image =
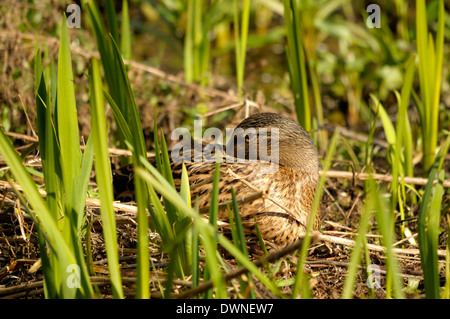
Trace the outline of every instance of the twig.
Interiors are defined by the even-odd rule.
[[[330,260],[316,260],[308,261],[309,260],[305,261],[305,264],[307,264],[311,267],[316,267],[324,265],[330,265],[340,267],[348,267],[350,263],[346,262]],[[414,275],[402,273],[397,274],[404,278],[418,278],[420,279],[424,277],[419,275]],[[386,275],[388,271],[381,269],[379,269],[376,271],[380,274]],[[357,268],[362,269],[361,265],[357,265]]]
[[[317,233],[317,238],[322,241],[345,245],[346,246],[355,246],[355,241],[348,239],[327,235],[321,233]],[[398,254],[411,255],[420,255],[420,249],[410,249],[392,248],[393,252]],[[367,244],[367,249],[378,252],[386,252],[386,247],[373,244]],[[446,257],[446,250],[437,250],[437,255],[440,257]]]
[[[354,132],[342,126],[334,126],[332,127],[325,126],[319,128],[330,132],[334,132],[337,129],[339,129],[342,136],[345,137],[361,142],[365,142],[364,143],[368,141],[368,136],[364,134],[356,132]],[[383,148],[387,148],[389,147],[389,143],[384,140],[373,138],[373,142],[383,147]]]
[[[22,98],[20,94],[18,94],[19,99],[22,105],[26,119],[33,135],[36,139],[37,137],[37,135],[33,128],[33,126],[28,115],[28,113],[25,104],[23,102]]]
[[[198,116],[201,118],[209,117],[210,116],[227,110],[240,107],[244,105],[245,103],[241,101],[240,102],[236,102],[229,105],[227,105],[216,110],[209,112],[205,114],[199,114]]]
[[[355,174],[347,171],[342,171],[330,170],[326,172],[326,176],[330,178],[341,178],[348,179],[353,180],[351,179],[366,180],[372,178],[376,180],[390,182],[392,181],[392,175],[378,174],[359,173]],[[428,183],[428,179],[419,177],[411,177],[405,176],[403,181],[407,184],[419,185],[424,186]],[[450,187],[450,179],[448,179],[443,181],[443,186],[447,188]],[[400,176],[399,178],[399,182],[403,182]],[[434,184],[438,182],[438,180],[434,180]],[[319,174],[324,174],[321,170]]]
[[[120,211],[133,213],[137,213],[137,207],[133,205],[124,204],[116,202],[113,202],[113,207],[116,211]],[[99,199],[90,198],[86,198],[86,205],[91,206],[93,206],[99,208],[101,204]],[[0,181],[0,188],[10,189],[12,188],[8,181]],[[45,197],[46,195],[46,191],[42,189],[38,189],[39,192],[41,196]],[[23,190],[21,186],[19,184],[15,183],[14,182],[14,187],[21,191]]]
[[[6,134],[7,135],[15,138],[24,140],[32,142],[38,142],[38,138],[32,137],[28,135],[12,132],[5,132]],[[111,147],[107,149],[111,156],[112,155],[122,156],[132,156],[132,152],[128,150],[115,148]],[[155,156],[154,152],[146,152],[147,156],[150,157]],[[85,149],[85,145],[80,145],[80,149],[83,150]]]

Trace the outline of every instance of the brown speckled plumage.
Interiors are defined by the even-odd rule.
[[[221,203],[231,200],[231,188],[234,187],[238,200],[261,192],[259,197],[252,201],[243,201],[239,206],[239,210],[242,217],[243,223],[247,230],[254,231],[254,225],[256,221],[264,239],[272,240],[279,245],[285,245],[291,243],[305,232],[318,180],[318,160],[313,141],[306,131],[293,121],[277,114],[269,113],[260,113],[249,117],[239,124],[237,128],[279,128],[279,165],[275,173],[265,174],[268,168],[278,164],[268,162],[258,156],[258,161],[251,163],[222,163],[219,199]],[[210,203],[213,171],[216,163],[192,162],[186,164],[190,181],[192,201],[198,198],[199,207],[207,207]],[[123,195],[125,183],[132,184],[132,178],[122,170],[115,173],[114,184],[116,189]],[[175,178],[180,177],[181,165],[173,163],[172,168]],[[219,212],[219,220],[228,221],[228,211],[222,208]],[[239,145],[234,148],[235,152],[238,148],[249,145]],[[248,152],[245,150],[245,159],[248,160]],[[246,144],[252,140],[246,139]]]

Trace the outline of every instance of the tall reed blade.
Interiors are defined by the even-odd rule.
[[[125,0],[123,2],[122,12],[121,35],[120,41],[121,47],[121,51],[123,55],[124,59],[130,60],[132,56],[132,46],[130,24],[129,10],[128,6],[128,2],[129,1]]]
[[[442,72],[444,37],[444,24],[445,17],[444,0],[438,0],[438,14],[436,42],[433,41],[433,37],[428,33],[427,10],[425,0],[416,0],[416,20],[417,48],[419,59],[419,74],[421,98],[421,103],[417,104],[421,121],[423,153],[423,174],[427,175],[433,165],[434,161],[438,138],[439,122],[439,109]]]
[[[98,189],[101,201],[101,207],[102,223],[111,282],[113,294],[115,298],[123,298],[123,291],[122,287],[117,246],[117,239],[115,218],[115,214],[112,203],[114,202],[111,178],[111,169],[108,148],[107,128],[102,83],[97,60],[95,58],[91,60],[92,64],[91,79],[91,95],[90,99],[91,109],[91,124],[94,148],[95,152],[95,167]]]
[[[425,292],[427,298],[436,299],[440,297],[439,292],[439,274],[437,250],[438,244],[441,213],[441,205],[444,193],[443,184],[444,174],[443,164],[445,156],[448,152],[450,145],[450,135],[448,135],[442,148],[439,153],[429,174],[429,179],[425,189],[419,213],[418,227],[419,239],[419,247],[421,254],[421,261],[424,274]],[[433,183],[437,175],[438,183]]]
[[[242,90],[244,79],[245,63],[246,59],[247,41],[249,29],[250,4],[250,0],[244,0],[242,11],[241,21],[239,23],[239,11],[240,13],[239,2],[242,1],[234,0],[234,19],[235,41],[236,70],[237,78],[237,84],[238,94],[242,97]]]
[[[184,45],[184,64],[185,78],[187,82],[199,82],[203,85],[207,85],[209,81],[207,74],[210,52],[210,41],[208,37],[208,29],[205,23],[206,15],[204,12],[203,0],[187,0],[187,24]]]
[[[287,38],[287,50],[286,50],[291,86],[294,97],[294,103],[298,121],[300,125],[304,127],[307,131],[311,130],[311,115],[309,97],[307,78],[307,67],[304,50],[300,20],[300,10],[297,0],[283,0],[284,10],[284,15]]]
[[[58,112],[57,110],[58,133],[59,143],[61,151],[61,159],[63,168],[62,172],[64,187],[67,194],[72,194],[75,187],[75,176],[78,176],[81,161],[80,152],[78,121],[75,99],[73,74],[71,57],[69,43],[69,35],[65,15],[61,25],[61,35],[58,59],[57,98]]]
[[[232,199],[232,214],[229,209],[229,212],[230,227],[232,231],[232,237],[235,244],[241,251],[244,255],[248,255],[247,243],[246,240],[243,226],[241,217],[239,211],[238,204],[234,188],[231,189]],[[245,297],[253,299],[256,297],[255,290],[250,286],[254,286],[252,276],[248,272],[247,279],[241,278],[240,283],[240,289],[241,293],[245,299]],[[237,264],[241,266],[241,262]],[[251,288],[250,290],[247,288]]]

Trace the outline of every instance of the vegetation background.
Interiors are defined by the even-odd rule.
[[[66,28],[78,11],[67,11],[68,1],[0,1],[0,123],[0,296],[14,298],[32,297],[63,298],[107,297],[302,298],[450,298],[449,242],[450,172],[450,6],[446,1],[256,0],[77,1],[81,28]],[[257,239],[246,239],[239,230],[238,197],[229,206],[233,232],[231,238],[222,235],[216,224],[206,222],[190,199],[186,175],[179,190],[175,189],[166,165],[171,131],[180,125],[193,130],[193,119],[204,119],[203,127],[233,127],[248,114],[260,111],[277,112],[297,120],[314,138],[321,158],[323,172],[313,217],[322,220],[320,235],[276,252]],[[136,165],[136,203],[114,203],[110,179],[111,168],[132,162]],[[371,26],[371,3],[380,5],[380,28]],[[155,169],[146,162],[146,154],[162,154]],[[213,205],[208,210],[213,221],[218,205]]]

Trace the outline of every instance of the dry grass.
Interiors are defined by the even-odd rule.
[[[155,105],[158,106],[158,125],[168,137],[171,131],[185,122],[191,115],[186,111],[200,103],[207,105],[206,124],[222,128],[236,124],[253,108],[282,112],[293,119],[293,113],[288,110],[276,110],[275,106],[279,101],[265,101],[259,93],[252,103],[236,103],[236,96],[225,91],[232,88],[224,86],[221,90],[206,88],[184,83],[181,78],[157,69],[149,68],[131,61],[130,76],[140,114],[148,149],[152,148],[152,134]],[[35,39],[40,39],[40,45],[47,43],[50,57],[56,57],[58,41],[53,37],[17,33],[19,19],[15,18],[23,15],[25,9],[18,7],[10,7],[0,29],[0,63],[2,70],[0,77],[0,106],[7,106],[9,113],[5,115],[8,120],[11,132],[24,133],[15,137],[15,144],[19,152],[29,152],[28,163],[39,170],[39,158],[33,135],[33,127],[24,123],[36,123],[34,96],[32,59],[34,55]],[[8,183],[1,183],[0,188],[0,298],[43,298],[42,272],[38,269],[30,271],[39,257],[34,221],[28,217]],[[361,208],[364,204],[362,199],[363,185],[361,180],[335,177],[328,179],[321,205],[322,234],[351,240],[356,235]],[[352,245],[329,240],[323,237],[312,244],[306,265],[306,272],[311,276],[310,283],[315,298],[337,298],[341,297]],[[124,205],[116,204],[117,234],[125,295],[133,298],[136,257],[136,226],[134,204]],[[94,198],[87,203],[87,220],[93,222],[91,237],[92,254],[96,276],[91,279],[99,288],[105,298],[112,297],[107,278],[106,256],[102,233],[98,202]],[[419,281],[418,291],[410,291],[411,296],[420,297],[423,279],[419,255],[410,250],[418,248],[405,241],[397,246],[405,251],[398,254],[402,276],[407,284],[412,278]],[[159,249],[159,236],[151,232],[149,249],[152,260],[151,291],[153,297],[160,297],[159,282],[165,281],[167,258]],[[296,274],[296,252],[281,256],[271,264],[279,267],[274,275],[277,280],[288,282]],[[81,135],[86,138],[90,130],[88,96],[84,93],[78,95],[79,119]],[[385,298],[384,266],[385,258],[382,251],[370,251],[370,263],[380,266],[380,288],[375,288],[375,298]],[[369,294],[365,272],[359,270],[353,297],[366,298]],[[74,44],[73,55],[76,64],[87,65],[88,59],[92,54]],[[249,251],[256,262],[261,256],[261,249],[255,238],[249,238]],[[186,294],[192,285],[187,281],[175,281],[174,294]],[[258,298],[273,298],[272,294],[256,281],[255,286]],[[87,81],[83,74],[79,74],[75,79],[79,92],[86,92]],[[61,10],[56,5],[53,13],[49,11],[45,29],[55,28],[50,17]],[[378,171],[389,171],[388,165],[379,154]],[[237,268],[235,261],[228,256],[223,255],[228,267],[232,270]],[[440,249],[444,250],[448,234],[445,230],[440,237]],[[379,237],[368,237],[368,242],[379,247]],[[229,115],[219,121],[213,117],[227,111]],[[335,169],[341,169],[346,165],[336,159]],[[0,158],[0,172],[8,169]],[[289,284],[282,289],[288,295],[291,289]],[[441,281],[445,278],[444,267],[441,267]],[[416,236],[415,223],[410,223],[411,229]],[[384,149],[382,144],[377,150],[383,155]],[[235,297],[232,287],[229,283],[230,295]],[[412,205],[411,211],[417,211],[418,207]],[[117,162],[113,152],[112,163]],[[447,196],[443,205],[449,205]],[[91,183],[95,190],[95,182]],[[42,181],[36,180],[42,186]]]

